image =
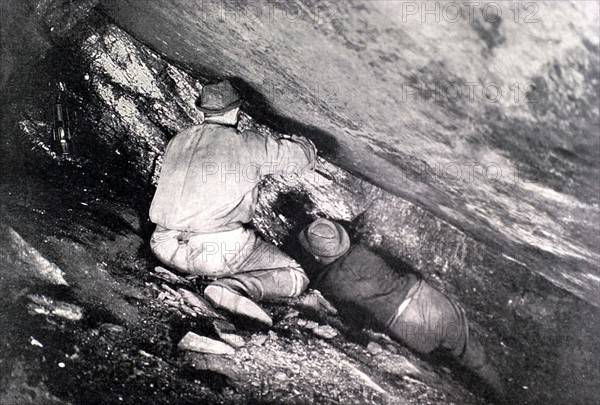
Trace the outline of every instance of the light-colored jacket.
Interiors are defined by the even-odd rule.
[[[257,202],[258,184],[263,177],[270,174],[300,174],[313,169],[316,161],[316,151],[313,145],[304,138],[295,136],[279,139],[251,131],[238,132],[235,128],[216,124],[201,124],[186,129],[175,136],[170,142],[166,150],[156,192],[150,208],[150,219],[156,224],[167,229],[200,233],[211,233],[232,230],[251,220]]]

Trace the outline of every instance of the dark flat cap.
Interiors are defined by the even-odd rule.
[[[227,79],[214,84],[207,84],[203,86],[200,98],[196,103],[197,107],[202,111],[208,113],[219,113],[227,111],[240,106],[241,104],[241,99],[239,94]]]

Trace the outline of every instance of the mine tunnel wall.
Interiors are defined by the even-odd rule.
[[[515,20],[514,10],[503,4],[502,17],[491,22],[476,14],[455,24],[424,22],[401,13],[407,7],[384,2],[351,3],[272,2],[272,18],[253,17],[262,2],[235,9],[209,8],[210,2],[195,6],[181,2],[93,1],[77,2],[45,0],[19,3],[16,8],[30,18],[3,29],[10,60],[12,52],[25,66],[36,54],[81,33],[73,27],[95,10],[160,53],[161,57],[199,78],[226,76],[235,80],[249,102],[245,106],[252,116],[281,130],[310,136],[320,149],[321,155],[348,171],[431,212],[480,241],[502,247],[506,255],[525,264],[550,281],[598,306],[597,250],[600,245],[596,230],[600,215],[598,206],[597,161],[599,117],[599,92],[597,9],[582,2],[537,3],[536,23]],[[466,99],[450,102],[427,96],[407,99],[406,84],[441,86],[473,82],[502,86],[505,96],[496,103]],[[537,89],[534,97],[514,102],[508,87],[513,82]],[[306,87],[311,82],[337,85],[336,98],[320,97]],[[190,123],[189,112],[161,111],[175,115],[163,130],[169,134],[179,122]],[[17,36],[7,35],[17,29],[27,33],[27,50],[23,50]],[[472,171],[473,165],[486,166],[486,176]],[[157,157],[156,148],[147,152]],[[128,63],[123,55],[118,63]],[[299,18],[289,20],[295,11]],[[76,77],[84,72],[69,72]],[[453,174],[460,167],[458,178]]]
[[[484,234],[454,226],[431,212],[372,183],[363,175],[357,175],[321,158],[317,174],[292,181],[269,180],[264,183],[254,225],[266,238],[279,244],[293,240],[296,231],[318,215],[351,223],[355,237],[400,266],[407,266],[437,287],[463,302],[495,361],[505,373],[512,373],[514,380],[549,386],[552,380],[577,387],[593,396],[593,379],[585,381],[580,377],[598,372],[572,353],[598,353],[597,328],[589,319],[597,319],[598,310],[588,303],[594,289],[578,290],[574,296],[539,274],[557,260],[555,256],[526,245],[509,248]],[[3,165],[44,174],[48,171],[72,180],[87,178],[103,184],[107,193],[131,199],[142,221],[147,221],[146,212],[160,168],[161,158],[168,140],[178,131],[199,121],[194,105],[205,77],[171,63],[127,34],[87,3],[67,8],[68,14],[55,13],[57,2],[38,2],[31,12],[30,28],[42,58],[25,55],[15,55],[15,67],[29,60],[27,74],[16,67],[5,72],[13,79],[2,78],[3,90],[12,89],[15,102],[3,116]],[[50,121],[48,108],[55,100],[57,79],[64,81],[68,87],[78,156],[59,161],[47,147]],[[279,115],[256,111],[255,118],[279,131],[310,132],[310,124],[284,120]],[[238,86],[248,86],[245,93],[259,97],[261,93],[238,77]],[[549,391],[538,396],[569,398],[570,392]],[[562,259],[561,266],[575,269],[582,263]],[[244,125],[259,126],[248,116]],[[29,83],[10,82],[28,77]],[[24,229],[25,238],[36,231]],[[51,25],[64,28],[50,31]]]
[[[120,26],[173,61],[201,74],[242,78],[269,103],[258,108],[285,118],[282,123],[293,121],[312,130],[312,137],[328,160],[387,191],[415,203],[488,244],[503,246],[506,253],[556,284],[598,305],[597,249],[600,243],[595,229],[600,218],[598,206],[597,161],[599,117],[598,8],[586,2],[537,2],[518,11],[509,3],[499,3],[464,12],[458,21],[428,18],[419,7],[410,15],[411,2],[256,2],[243,6],[209,2],[196,5],[178,0],[167,1],[104,1],[100,8]],[[469,85],[502,90],[492,101],[478,92],[475,98],[465,89],[455,102],[441,88]],[[533,251],[535,259],[524,258]],[[438,2],[431,6],[447,9]]]

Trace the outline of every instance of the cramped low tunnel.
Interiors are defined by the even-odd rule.
[[[461,404],[489,402],[473,378],[439,358],[418,356],[377,331],[359,329],[334,316],[311,313],[286,302],[265,305],[275,320],[270,331],[241,323],[224,332],[216,314],[189,296],[202,290],[202,281],[161,269],[149,250],[149,209],[168,139],[200,119],[195,102],[205,82],[228,77],[244,97],[242,126],[265,132],[305,135],[315,143],[321,154],[315,174],[291,179],[268,178],[261,184],[260,201],[252,226],[262,236],[293,255],[298,230],[320,215],[346,223],[354,239],[380,253],[400,270],[413,272],[461,303],[508,388],[512,402],[526,404],[600,404],[599,185],[599,3],[582,1],[528,2],[271,1],[263,2],[159,0],[8,0],[1,3],[2,84],[0,210],[0,404],[368,403]],[[63,157],[52,146],[53,109],[62,86],[62,102],[68,107],[74,152]],[[230,342],[237,349],[226,355],[203,355],[178,349],[177,343],[190,331],[206,338]]]

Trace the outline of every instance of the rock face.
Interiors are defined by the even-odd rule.
[[[523,262],[522,251],[533,250],[547,259],[541,267],[526,257],[525,264],[549,280],[599,306],[598,290],[599,202],[598,170],[599,86],[599,15],[598,4],[579,1],[482,4],[349,1],[345,2],[252,2],[246,5],[212,1],[196,4],[181,0],[164,1],[104,1],[102,7],[119,25],[172,60],[204,75],[236,77],[263,96],[252,101],[256,110],[272,109],[275,120],[298,132],[298,122],[335,164],[430,211],[481,240],[502,246],[505,254]]]
[[[135,1],[102,3],[102,11],[171,60],[146,47],[92,8],[94,2],[39,1],[32,6],[29,21],[47,21],[34,30],[49,50],[45,58],[14,77],[14,98],[2,118],[2,159],[29,176],[2,183],[0,214],[9,228],[1,228],[0,273],[12,292],[5,301],[18,303],[25,289],[65,288],[58,275],[71,287],[61,301],[78,303],[84,311],[129,328],[97,328],[78,330],[82,341],[97,344],[91,358],[120,354],[114,370],[94,369],[95,375],[132,375],[130,367],[150,381],[167,382],[191,394],[180,401],[213,398],[193,383],[180,380],[173,364],[164,361],[183,334],[180,323],[214,334],[212,320],[203,309],[189,325],[180,311],[161,316],[145,273],[154,267],[145,244],[150,230],[146,214],[167,140],[182,128],[198,121],[194,102],[208,76],[236,76],[249,101],[242,124],[263,131],[296,132],[312,137],[323,152],[315,175],[283,181],[274,177],[264,182],[253,226],[266,238],[296,256],[298,230],[318,216],[326,216],[349,224],[353,236],[405,270],[416,272],[464,304],[468,315],[512,391],[529,403],[597,403],[598,306],[593,227],[598,218],[595,190],[592,150],[598,140],[589,132],[597,122],[597,87],[594,30],[584,23],[572,27],[557,18],[559,14],[586,22],[581,3],[542,4],[538,25],[514,23],[510,9],[503,9],[504,19],[495,24],[477,18],[453,24],[389,23],[396,8],[384,2],[338,4],[273,3],[274,14],[300,7],[302,16],[295,23],[230,21],[231,14],[198,17],[199,9],[173,0],[171,9],[152,1],[141,7]],[[279,338],[244,352],[273,377],[291,369],[299,381],[319,389],[315,401],[332,390],[328,381],[371,380],[361,371],[334,371],[351,357],[388,389],[407,401],[420,399],[422,387],[406,382],[421,375],[435,401],[466,403],[472,399],[441,369],[432,370],[405,351],[392,357],[384,349],[374,362],[347,340],[347,327],[333,325],[344,334],[321,340],[314,327],[307,336],[287,320],[273,324]],[[510,83],[534,80],[538,102],[437,100],[435,94],[419,99],[401,84],[414,83]],[[55,89],[47,83],[66,82],[78,155],[60,159],[47,148]],[[493,170],[450,181],[438,164],[496,163],[501,170],[524,163],[520,177],[489,179]],[[182,298],[192,287],[170,276],[164,285]],[[317,80],[318,87],[333,83],[338,104],[331,104],[331,87],[316,95],[308,86]],[[118,379],[109,386],[110,400],[119,401],[120,388],[133,386]],[[129,403],[143,402],[152,394],[135,385]],[[368,402],[364,391],[335,393],[339,398]],[[552,50],[544,48],[550,23],[558,29]],[[77,390],[60,396],[77,400],[89,382],[76,381]],[[525,65],[517,55],[530,54],[525,44],[541,48]],[[144,348],[144,355],[132,357],[126,345]],[[302,361],[309,374],[288,358]],[[334,12],[338,20],[319,21]],[[26,272],[14,271],[23,262]]]

